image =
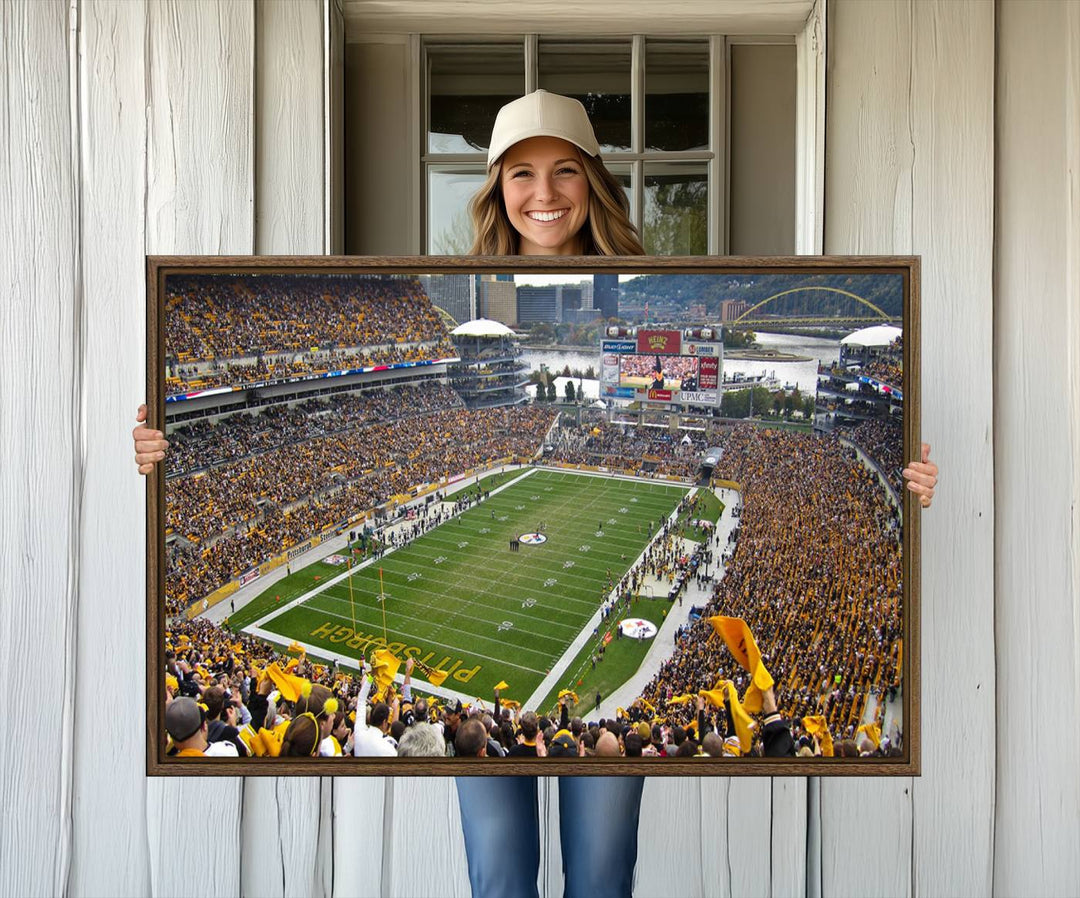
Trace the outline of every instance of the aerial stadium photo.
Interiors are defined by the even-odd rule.
[[[279,773],[294,759],[320,773],[410,772],[409,758],[491,761],[464,773],[520,772],[523,763],[588,774],[617,758],[635,762],[615,772],[687,772],[658,759],[715,759],[692,773],[728,775],[783,759],[817,773],[917,771],[917,668],[904,653],[918,647],[905,546],[903,470],[914,386],[905,377],[904,323],[913,302],[910,267],[871,264],[655,269],[638,259],[615,272],[573,267],[527,273],[415,262],[414,267],[225,265],[170,259],[152,267],[162,343],[154,359],[168,448],[159,515],[161,591],[150,588],[152,754],[181,769],[194,738],[204,753],[246,773]]]

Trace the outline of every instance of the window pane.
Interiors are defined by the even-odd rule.
[[[511,100],[523,95],[525,91],[523,43],[507,44],[482,44],[428,47],[429,132],[427,136],[428,153],[461,153],[486,151],[495,117],[500,107]]]
[[[707,223],[707,174],[705,164],[649,163],[644,168],[644,246],[647,253],[654,255],[703,255],[707,253],[708,228]]]
[[[468,201],[484,182],[486,174],[483,166],[431,166],[428,171],[428,209],[427,252],[431,254],[462,255],[469,253],[473,238],[472,227],[467,208]]]
[[[622,186],[628,201],[632,217],[634,206],[634,195],[632,183],[632,170],[630,164],[613,164],[605,162],[605,166]]]
[[[709,149],[709,54],[707,42],[647,41],[645,57],[645,150],[650,151],[676,151]]]
[[[576,98],[584,105],[592,123],[602,152],[627,151],[631,148],[631,47],[630,41],[575,43],[564,41],[539,41],[538,86],[542,89]]]

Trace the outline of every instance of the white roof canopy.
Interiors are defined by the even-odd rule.
[[[462,323],[450,333],[455,336],[496,337],[515,335],[513,330],[500,322],[483,318]]]
[[[889,345],[902,335],[902,329],[892,325],[875,325],[853,332],[840,340],[843,345],[861,347],[883,347]]]

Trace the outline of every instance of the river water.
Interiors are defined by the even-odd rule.
[[[775,350],[795,355],[811,357],[811,361],[797,362],[756,361],[724,358],[723,368],[726,378],[736,372],[746,375],[760,375],[763,370],[774,374],[781,384],[796,384],[801,392],[813,393],[816,388],[818,362],[833,363],[839,360],[839,340],[826,338],[761,332],[756,335],[760,348]],[[543,364],[558,375],[567,364],[573,370],[599,369],[599,348],[594,353],[575,350],[546,349],[523,351],[522,358],[532,371]]]

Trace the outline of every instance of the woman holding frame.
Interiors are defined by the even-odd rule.
[[[644,250],[628,213],[630,208],[622,187],[601,162],[598,143],[583,106],[577,100],[539,90],[506,104],[498,113],[489,144],[487,179],[469,205],[475,233],[471,255],[644,255]],[[584,775],[559,777],[560,830],[566,896],[630,896],[637,853],[637,833],[644,776],[602,777]],[[536,896],[539,867],[539,808],[536,777],[476,776],[456,779],[473,898],[511,898]],[[163,458],[168,444],[163,434],[140,423],[133,431],[138,469],[145,475]],[[929,446],[923,444],[921,461],[910,464],[903,474],[924,508],[931,505],[938,469],[929,459]],[[141,406],[136,420],[146,422],[146,407]]]

